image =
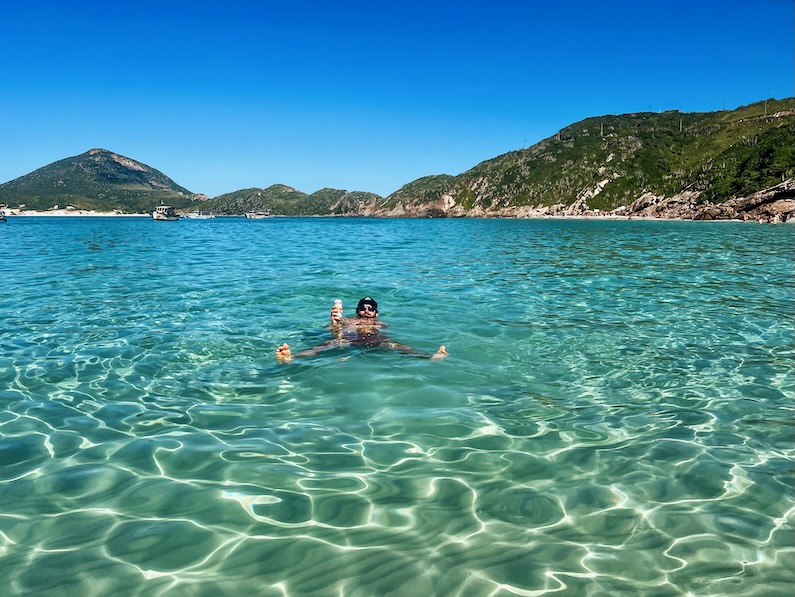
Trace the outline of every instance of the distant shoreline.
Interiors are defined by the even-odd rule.
[[[643,216],[628,216],[612,214],[604,215],[544,215],[520,217],[497,217],[475,218],[468,217],[458,218],[437,218],[441,219],[520,219],[537,220],[548,219],[571,220],[620,221],[699,221],[722,222],[743,222],[743,220],[735,219],[695,220],[680,218],[666,218]],[[64,209],[52,210],[10,210],[6,209],[6,217],[92,217],[151,218],[151,214],[111,212],[78,209],[68,210]],[[297,217],[341,217],[333,215],[327,216],[294,216]],[[747,220],[746,222],[756,223],[758,220]],[[795,223],[794,219],[784,223]],[[408,218],[412,219],[430,219],[428,218]],[[364,217],[373,217],[378,218],[378,216],[360,216]],[[383,218],[387,219],[401,219],[399,218]],[[357,217],[355,216],[342,216],[346,217]]]
[[[116,212],[106,212],[91,210],[76,209],[72,210],[61,209],[55,210],[24,210],[6,209],[6,216],[19,217],[38,216],[53,217],[65,216],[68,217],[80,216],[103,217],[151,217],[151,214],[131,214]]]

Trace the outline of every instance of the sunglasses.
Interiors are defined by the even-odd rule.
[[[366,305],[362,305],[359,309],[361,311],[370,311],[375,312],[376,310],[374,307],[368,304],[364,304]]]

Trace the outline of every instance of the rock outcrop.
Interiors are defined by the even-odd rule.
[[[785,222],[795,219],[795,179],[790,179],[773,187],[753,194],[748,197],[732,199],[721,205],[726,209],[733,211],[735,218],[746,220],[753,220],[771,222]]]
[[[638,217],[649,217],[669,219],[714,220],[739,219],[745,221],[752,220],[766,222],[785,222],[795,218],[795,179],[788,179],[782,183],[755,193],[747,197],[736,197],[721,203],[699,203],[700,192],[685,192],[669,197],[665,197],[646,193],[630,204],[623,215]]]
[[[642,195],[628,205],[609,212],[592,209],[588,206],[584,197],[569,205],[561,203],[550,206],[526,206],[498,205],[486,208],[478,204],[467,210],[449,194],[442,195],[441,199],[430,201],[426,203],[410,202],[400,202],[391,207],[384,207],[375,202],[360,205],[361,210],[356,215],[376,217],[439,218],[471,217],[476,218],[516,218],[617,216],[635,218],[682,219],[691,220],[724,220],[733,219],[746,221],[775,222],[795,221],[795,179],[789,179],[779,184],[746,197],[736,197],[721,203],[706,203],[701,200],[701,193],[697,191],[685,191],[670,197],[648,193]]]

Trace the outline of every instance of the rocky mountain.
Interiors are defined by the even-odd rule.
[[[117,210],[129,213],[149,211],[161,202],[179,207],[193,205],[200,197],[179,185],[158,170],[129,158],[103,149],[93,149],[85,153],[58,161],[18,178],[0,185],[0,197],[3,202],[13,206],[24,205],[27,209],[46,210],[58,205],[62,208],[68,205],[81,209],[93,209],[105,211]]]
[[[742,218],[787,220],[795,217],[795,98],[759,102],[733,110],[703,113],[655,112],[593,117],[577,122],[532,146],[487,160],[458,175],[432,175],[410,182],[385,198],[372,193],[324,189],[309,195],[285,185],[237,190],[204,202],[201,207],[225,215],[241,215],[248,211],[269,210],[276,215],[359,215],[381,217],[534,217],[549,215],[590,215],[610,212],[648,217],[673,217],[703,219]],[[95,149],[84,154],[62,160],[0,186],[0,200],[13,206],[23,203],[30,209],[47,209],[56,204],[99,210],[148,211],[162,201],[187,211],[207,197],[192,194],[155,169],[107,150]]]
[[[677,212],[693,216],[704,207],[750,196],[770,187],[770,195],[786,201],[791,184],[782,184],[795,178],[795,99],[769,100],[733,110],[709,113],[681,113],[677,111],[594,117],[578,122],[527,149],[510,152],[480,164],[457,176],[433,176],[414,181],[389,196],[383,203],[372,208],[373,215],[415,217],[516,217],[551,214],[583,214],[619,210],[640,213],[644,197],[656,205],[655,215],[666,217],[669,198],[681,206],[684,193],[692,209]],[[705,210],[710,213],[728,214],[730,210]]]

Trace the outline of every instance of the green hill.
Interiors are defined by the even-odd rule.
[[[732,198],[749,196],[795,177],[795,98],[760,102],[732,110],[704,113],[681,113],[677,111],[597,116],[580,121],[526,149],[513,151],[481,163],[458,175],[430,175],[408,183],[384,199],[373,193],[323,189],[310,195],[284,185],[237,190],[201,203],[201,208],[223,215],[240,215],[250,211],[269,210],[275,215],[352,215],[421,217],[470,216],[516,216],[535,210],[575,213],[596,209],[604,211],[631,205],[642,198],[646,205],[687,194],[687,210],[725,203]],[[48,209],[55,205],[107,211],[142,212],[164,202],[188,212],[202,199],[149,166],[100,148],[56,162],[0,186],[0,201],[14,207],[25,204],[28,209]],[[789,182],[769,200],[791,200]],[[790,206],[778,210],[789,218]]]
[[[285,185],[277,184],[264,189],[258,188],[243,189],[216,197],[204,203],[202,208],[215,211],[218,215],[238,215],[246,212],[267,210],[275,215],[298,216],[321,215],[347,215],[360,213],[361,204],[369,205],[381,199],[378,195],[364,192],[352,192],[326,188],[309,195]]]
[[[79,209],[94,209],[104,211],[118,210],[129,213],[149,211],[161,202],[179,207],[188,206],[195,204],[195,195],[152,167],[104,149],[93,149],[85,153],[58,161],[18,178],[0,185],[0,200],[12,206],[25,205],[27,209],[45,210],[57,205],[64,208],[67,204]]]
[[[677,111],[602,116],[585,119],[526,149],[511,152],[484,162],[457,176],[431,176],[410,183],[389,196],[383,206],[388,209],[437,209],[462,215],[526,206],[572,205],[578,202],[591,208],[607,210],[626,205],[646,193],[670,196],[686,191],[699,191],[699,201],[713,203],[756,192],[795,176],[795,99],[769,100],[732,110],[708,113],[681,113]]]

